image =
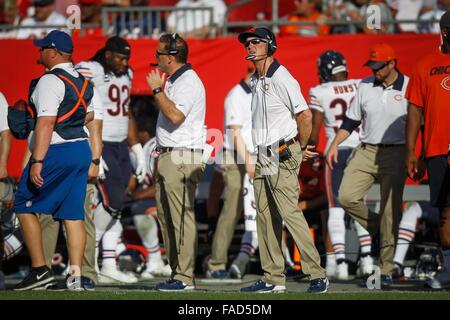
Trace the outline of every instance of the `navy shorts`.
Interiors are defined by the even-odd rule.
[[[428,173],[429,177],[430,195],[430,204],[435,207],[440,208],[444,208],[450,206],[450,168],[447,162],[447,155],[440,156],[432,157],[426,159]]]
[[[328,165],[326,165],[325,172],[326,191],[327,195],[328,203],[330,208],[337,207],[341,207],[338,198],[338,194],[339,188],[343,178],[345,168],[346,168],[348,160],[354,149],[347,148],[343,148],[338,150],[338,159],[337,163],[333,163],[333,170],[330,169]]]
[[[50,145],[47,153],[45,157],[41,174],[44,181],[43,186],[39,188],[32,184],[29,178],[30,163],[27,164],[22,174],[16,194],[14,204],[14,210],[16,214],[28,213],[51,214],[55,220],[84,220],[84,205],[88,175],[88,172],[92,157],[91,151],[87,140]]]
[[[140,200],[134,201],[131,205],[131,213],[134,215],[142,215],[146,213],[149,209],[150,208],[155,208],[156,206],[156,200],[153,198],[149,198],[151,199]]]
[[[102,156],[108,167],[108,171],[105,172],[106,178],[103,184],[97,184],[97,186],[100,190],[103,204],[116,210],[123,210],[125,199],[125,191],[131,176],[132,170],[128,146],[126,141],[121,142],[103,142],[103,151]]]

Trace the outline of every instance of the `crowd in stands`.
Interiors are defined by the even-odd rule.
[[[11,38],[24,39],[40,37],[56,26],[67,26],[67,19],[73,13],[66,8],[77,4],[80,8],[83,35],[101,35],[101,10],[105,7],[119,7],[125,9],[135,7],[156,7],[165,6],[173,7],[173,10],[151,11],[148,15],[144,12],[128,11],[124,13],[124,17],[111,15],[108,34],[117,34],[131,38],[146,36],[156,37],[163,32],[177,32],[183,36],[193,38],[215,37],[222,34],[225,19],[234,11],[244,10],[250,12],[247,7],[253,4],[260,10],[264,5],[256,0],[245,6],[233,7],[227,14],[227,8],[237,0],[33,0],[0,0],[0,22],[3,26],[0,30],[0,38]],[[279,1],[280,25],[280,35],[289,35],[310,36],[351,33],[438,33],[440,28],[436,22],[445,11],[450,9],[450,0],[293,0],[291,1]],[[267,8],[265,13],[241,15],[251,20],[270,19],[270,1],[265,1]],[[375,28],[364,22],[374,19],[373,10],[379,12],[380,25]],[[400,20],[422,20],[417,23],[405,23]],[[210,11],[198,8],[212,8],[212,16]],[[291,14],[286,14],[287,10],[291,10]],[[192,8],[192,10],[186,10],[182,8]]]

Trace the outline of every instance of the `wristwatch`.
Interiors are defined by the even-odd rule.
[[[30,161],[31,165],[35,164],[36,163],[42,163],[45,161],[43,160],[38,160],[34,158],[31,158]]]
[[[152,90],[154,95],[155,95],[163,91],[161,87],[158,87]]]
[[[91,162],[95,165],[99,165],[100,163],[100,159],[98,158],[94,159],[93,158]]]

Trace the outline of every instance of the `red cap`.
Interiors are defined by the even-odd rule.
[[[379,43],[371,47],[368,61],[364,65],[368,66],[373,69],[377,69],[384,65],[386,61],[387,62],[396,59],[395,51],[394,50],[389,44],[385,43]]]

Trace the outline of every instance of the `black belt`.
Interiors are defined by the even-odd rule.
[[[161,154],[168,152],[180,150],[179,151],[202,152],[204,151],[201,149],[190,148],[180,147],[164,147],[158,146],[157,148],[156,146],[156,151],[160,153]]]
[[[264,147],[258,147],[259,150],[266,148],[267,152],[269,155],[272,150],[272,146],[277,146],[277,147],[281,146],[282,142],[282,140],[280,140],[277,145],[274,144],[270,146]],[[287,146],[289,146],[293,144],[298,141],[297,137],[294,137],[289,140],[284,142]]]
[[[365,143],[361,143],[362,147],[365,147],[366,145],[371,146],[385,148],[394,147],[403,146],[406,144],[375,144]]]

